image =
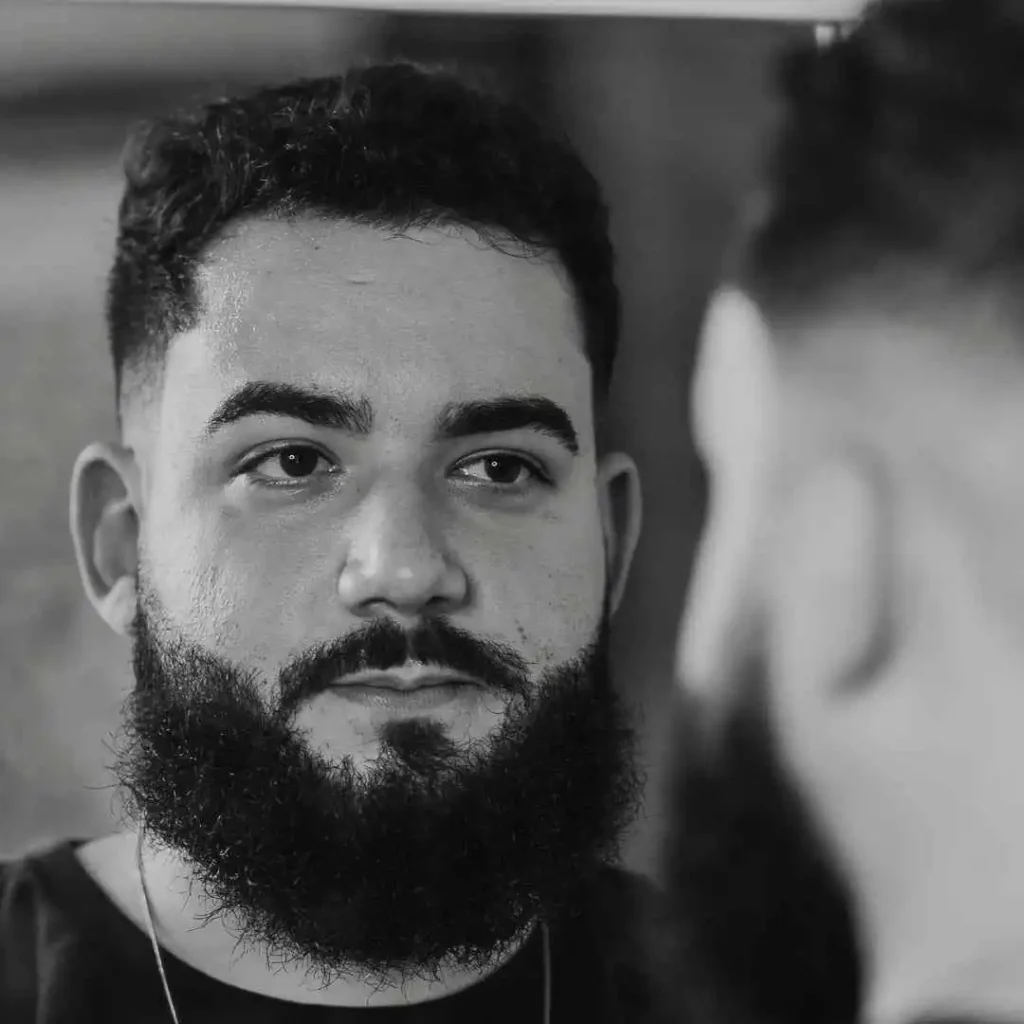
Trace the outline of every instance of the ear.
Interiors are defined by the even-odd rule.
[[[73,470],[70,493],[70,523],[80,575],[87,597],[107,624],[119,634],[129,635],[137,606],[136,576],[139,553],[139,471],[132,451],[120,445],[96,443],[88,447],[78,456]]]
[[[601,518],[605,544],[609,612],[614,615],[620,605],[640,533],[642,522],[642,496],[638,470],[633,460],[625,453],[610,453],[602,458],[598,467],[598,488]]]
[[[768,515],[768,481],[778,458],[778,372],[771,330],[753,301],[733,286],[723,286],[711,298],[702,327],[691,390],[690,407],[693,437],[707,474],[708,496],[703,527],[688,585],[677,638],[675,667],[676,683],[689,692],[709,697],[729,676],[739,625],[750,610],[752,569],[761,551],[763,527]]]
[[[844,452],[817,459],[779,499],[779,517],[772,532],[769,577],[769,637],[774,677],[791,698],[801,702],[848,698],[877,680],[895,651],[891,554],[893,546],[889,491],[881,468],[861,453]]]

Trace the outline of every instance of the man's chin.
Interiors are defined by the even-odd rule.
[[[461,700],[425,710],[397,709],[393,707],[356,704],[353,711],[346,699],[331,695],[315,698],[297,712],[292,726],[310,749],[335,762],[348,757],[360,770],[377,760],[389,743],[389,738],[411,729],[429,730],[466,754],[492,747],[510,713],[510,701],[490,693],[485,699]]]
[[[391,717],[375,733],[378,753],[364,764],[316,746],[238,677],[200,657],[178,659],[163,672],[159,648],[141,652],[150,675],[131,697],[117,771],[131,820],[142,821],[158,842],[182,853],[212,907],[243,923],[241,940],[290,960],[310,959],[324,978],[358,971],[377,978],[434,972],[445,963],[485,969],[539,917],[554,918],[578,904],[603,861],[614,858],[642,795],[631,723],[606,679],[605,637],[537,686],[537,696],[511,698],[506,711],[489,719],[481,743],[459,743],[433,716]]]

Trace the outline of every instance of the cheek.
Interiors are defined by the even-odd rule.
[[[323,578],[322,554],[308,532],[281,522],[252,520],[227,509],[213,516],[200,516],[183,511],[152,522],[145,548],[146,569],[169,615],[192,639],[235,660],[251,664],[276,661],[275,653],[301,643],[314,627],[312,594],[313,581]]]
[[[202,517],[179,506],[174,513],[152,518],[147,527],[146,568],[168,613],[193,639],[240,663],[277,665],[287,653],[307,646],[313,639],[330,639],[346,628],[336,588],[345,557],[337,530],[324,529],[318,517],[249,517],[228,509]],[[469,629],[512,643],[530,661],[542,666],[564,661],[593,639],[602,612],[606,582],[604,537],[595,496],[565,502],[556,513],[502,517],[491,522],[453,518],[447,528],[449,549],[470,580],[471,604],[453,618]]]
[[[482,620],[481,630],[506,637],[541,666],[559,662],[573,656],[593,638],[602,613],[606,583],[604,538],[595,501],[570,515],[539,517],[514,529],[490,532],[465,553],[465,563],[474,579],[477,596],[472,614]]]

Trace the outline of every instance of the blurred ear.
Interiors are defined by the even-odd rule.
[[[779,516],[772,534],[769,587],[770,640],[774,677],[792,699],[817,701],[847,697],[876,680],[893,654],[892,575],[890,559],[893,546],[888,489],[882,469],[860,453],[842,452],[817,459],[779,497]]]
[[[776,459],[777,379],[773,340],[767,324],[753,301],[734,287],[719,288],[711,300],[703,323],[691,395],[693,437],[706,469],[709,489],[707,508],[678,633],[676,657],[676,682],[691,692],[710,696],[723,676],[736,644],[736,626],[751,601],[750,577],[767,514],[766,483]]]
[[[642,527],[642,495],[638,469],[632,459],[627,454],[615,452],[602,457],[598,469],[598,488],[601,517],[605,543],[609,612],[614,614],[620,605]]]
[[[121,445],[96,443],[86,448],[79,456],[73,469],[70,498],[70,523],[79,571],[87,597],[107,624],[119,634],[128,635],[137,609],[136,574],[139,554],[138,469],[133,452]]]

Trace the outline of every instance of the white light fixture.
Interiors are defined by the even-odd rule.
[[[174,0],[175,3],[219,5],[327,8],[388,12],[510,15],[593,16],[733,19],[759,21],[787,21],[829,24],[856,19],[865,5],[865,0]],[[140,5],[163,3],[167,0],[43,0],[49,2],[84,4],[113,3]]]

